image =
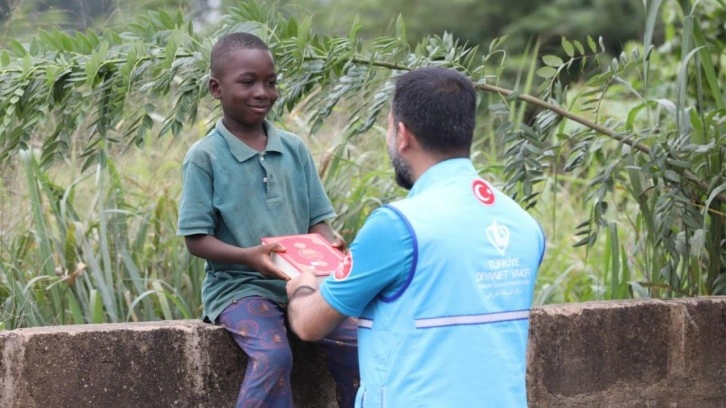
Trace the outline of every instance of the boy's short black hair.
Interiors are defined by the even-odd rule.
[[[211,52],[211,70],[212,76],[216,76],[220,74],[219,70],[222,63],[230,52],[241,49],[254,49],[269,50],[268,46],[265,42],[255,35],[247,32],[236,32],[222,36],[214,45]]]
[[[427,67],[414,70],[403,75],[396,80],[391,109],[395,123],[402,122],[414,134],[422,147],[428,151],[445,155],[468,155],[471,147],[476,119],[476,93],[472,82],[464,75],[454,70],[438,67]]]

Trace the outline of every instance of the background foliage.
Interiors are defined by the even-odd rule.
[[[403,0],[356,2],[282,2],[275,6],[246,2],[197,2],[185,10],[173,1],[145,1],[123,10],[118,2],[93,3],[102,11],[81,8],[66,14],[62,2],[4,2],[0,6],[7,46],[0,49],[0,154],[3,163],[0,276],[0,327],[197,317],[200,313],[199,288],[203,274],[202,261],[190,257],[175,233],[180,161],[189,145],[204,134],[219,115],[206,90],[210,46],[218,35],[230,31],[254,31],[272,46],[281,77],[282,96],[272,114],[281,125],[306,137],[338,214],[334,224],[349,242],[372,209],[405,193],[394,186],[382,141],[382,120],[396,75],[419,66],[444,65],[466,73],[481,91],[479,127],[472,156],[481,175],[506,188],[541,221],[548,237],[547,254],[539,276],[535,303],[642,297],[668,297],[726,293],[726,239],[724,234],[726,129],[721,84],[724,78],[724,1],[649,1],[633,12],[598,1],[496,2],[453,1],[445,14],[434,5],[412,8]],[[32,32],[23,24],[51,3],[58,21],[44,31]],[[601,26],[621,29],[609,37],[593,32],[605,15],[618,21],[634,20],[632,34],[611,21]],[[83,31],[57,30],[78,13],[84,13]],[[145,5],[156,9],[132,18]],[[357,20],[341,10],[360,10]]]

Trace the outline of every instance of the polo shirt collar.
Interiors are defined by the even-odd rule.
[[[442,161],[432,166],[421,175],[409,192],[408,197],[412,197],[424,191],[433,185],[443,182],[449,181],[453,178],[465,174],[471,174],[473,177],[478,175],[470,159],[466,158],[454,158]]]
[[[225,127],[221,118],[216,123],[215,129],[226,141],[233,156],[240,162],[245,161],[261,153],[251,148],[235,136]],[[282,153],[282,143],[279,134],[273,125],[268,120],[263,120],[263,127],[267,136],[267,143],[264,152],[277,152]]]

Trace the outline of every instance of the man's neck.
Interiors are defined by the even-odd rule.
[[[409,162],[411,166],[412,178],[414,183],[430,168],[437,164],[450,159],[461,158],[469,159],[468,154],[440,155],[436,155],[427,153],[423,153],[418,155]]]

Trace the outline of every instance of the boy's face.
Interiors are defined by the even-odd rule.
[[[226,60],[221,66],[217,76],[210,77],[209,86],[211,95],[220,101],[227,126],[241,127],[241,128],[259,125],[273,106],[278,97],[276,85],[277,77],[272,56],[268,50],[256,49],[238,49],[231,52]]]

